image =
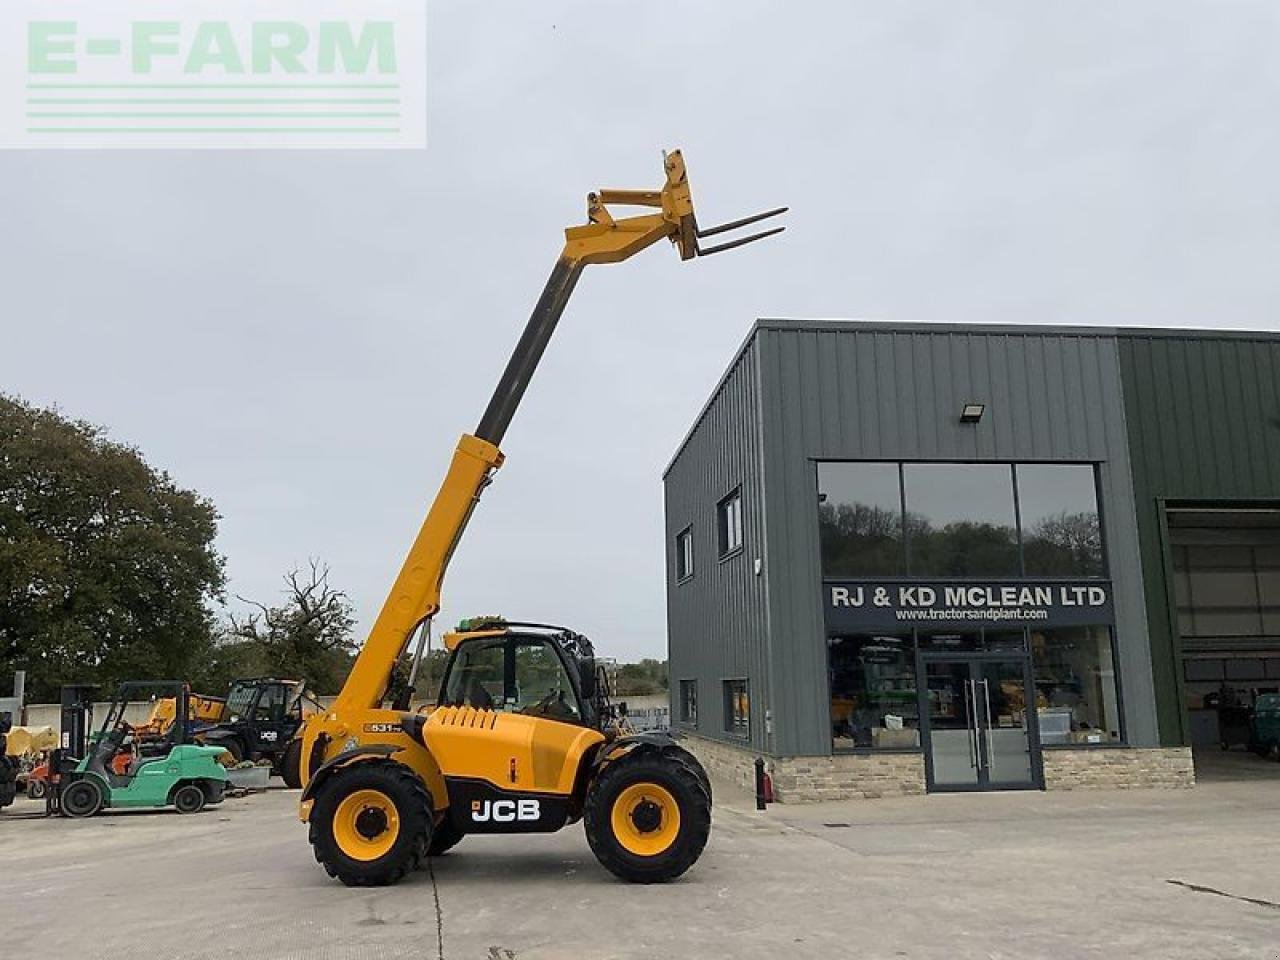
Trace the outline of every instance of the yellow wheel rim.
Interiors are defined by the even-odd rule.
[[[665,788],[654,783],[642,782],[626,787],[614,802],[611,813],[611,824],[614,835],[625,850],[637,856],[655,856],[664,852],[674,844],[680,829],[680,812],[674,796]]]
[[[351,859],[366,862],[375,860],[385,855],[392,849],[399,835],[400,822],[395,803],[382,792],[372,789],[363,789],[354,792],[342,800],[334,815],[334,837],[341,851]]]

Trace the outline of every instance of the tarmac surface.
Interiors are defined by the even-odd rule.
[[[701,861],[678,883],[650,887],[622,884],[597,865],[578,825],[545,837],[467,837],[455,850],[393,889],[348,889],[328,878],[312,858],[304,826],[296,820],[296,792],[281,790],[231,800],[195,816],[147,812],[106,814],[87,821],[38,818],[42,805],[22,799],[0,814],[0,926],[16,957],[333,960],[359,958],[434,960],[535,960],[539,958],[1019,958],[1280,959],[1280,764],[1241,754],[1213,758],[1195,790],[951,795],[754,810],[750,799],[719,787],[712,838]]]

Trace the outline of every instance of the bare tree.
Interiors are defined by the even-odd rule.
[[[250,643],[259,648],[274,672],[305,678],[318,690],[331,693],[340,684],[356,648],[352,635],[354,623],[353,607],[347,595],[329,584],[329,566],[312,557],[306,570],[294,569],[285,575],[284,605],[271,606],[241,597],[241,601],[255,609],[246,616],[232,614],[229,634],[238,641]]]

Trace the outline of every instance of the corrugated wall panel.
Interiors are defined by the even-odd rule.
[[[668,628],[673,725],[679,726],[679,680],[698,680],[698,734],[734,741],[724,730],[723,680],[746,677],[751,686],[751,741],[758,749],[764,746],[764,705],[769,701],[768,644],[765,577],[754,573],[755,559],[764,555],[763,477],[761,468],[759,398],[755,347],[747,342],[672,463],[664,479],[668,606]],[[717,558],[717,504],[736,486],[742,486],[743,551],[722,561]],[[675,583],[675,535],[692,524],[695,557],[693,578],[683,583]]]
[[[893,329],[856,324],[766,321],[758,325],[767,533],[766,571],[772,640],[772,697],[777,755],[829,753],[830,728],[816,505],[816,459],[993,460],[1081,460],[1101,463],[1105,531],[1115,587],[1117,634],[1128,741],[1137,745],[1156,743],[1156,725],[1118,352],[1115,337],[1028,331]],[[976,427],[958,423],[961,405],[968,400],[987,403],[986,415]]]
[[[1119,349],[1130,438],[1137,517],[1146,581],[1146,599],[1161,738],[1166,744],[1184,743],[1188,734],[1178,668],[1179,643],[1171,614],[1160,510],[1160,500],[1252,501],[1280,499],[1280,338],[1201,334],[1182,336],[1164,334],[1147,336],[1132,334],[1120,338]]]

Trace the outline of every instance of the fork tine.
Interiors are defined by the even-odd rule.
[[[781,207],[775,209],[705,229],[698,229],[697,233],[698,237],[708,237],[731,231],[756,222],[779,215],[788,211],[789,207]]]
[[[786,227],[778,227],[769,230],[709,247],[704,248],[698,247],[696,252],[698,256],[706,256],[725,251],[778,234],[784,231]],[[722,228],[715,228],[716,233]]]

